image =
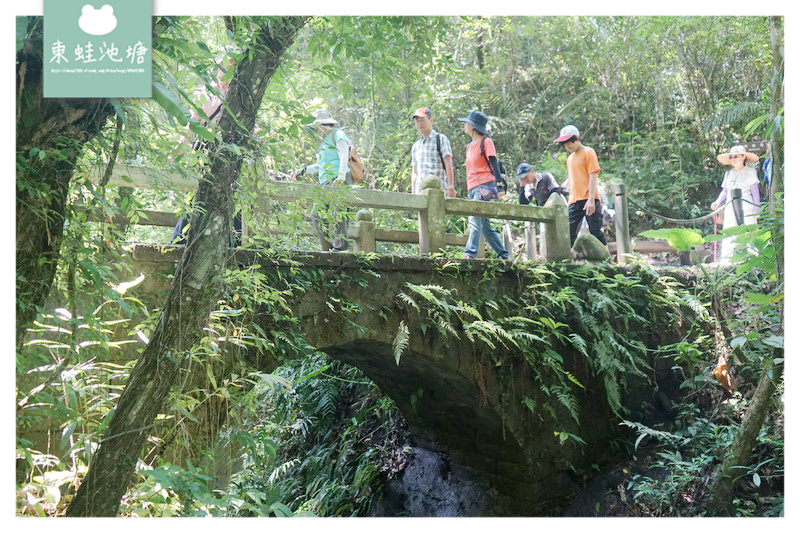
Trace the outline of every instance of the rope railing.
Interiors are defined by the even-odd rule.
[[[733,198],[728,200],[714,211],[702,216],[689,219],[678,219],[665,216],[655,212],[643,206],[628,195],[628,200],[640,210],[652,216],[668,222],[687,225],[699,222],[712,218],[717,214],[723,211],[727,205],[733,202]],[[760,205],[741,198],[741,203],[746,203],[758,207],[762,207]]]
[[[703,221],[711,218],[725,209],[725,208],[732,200],[727,201],[717,209],[706,215],[689,219],[678,219],[665,216],[655,212],[643,206],[637,202],[628,194],[628,201],[638,208],[640,210],[654,217],[671,223],[687,225]]]
[[[614,186],[614,201],[616,209],[617,247],[617,262],[622,263],[626,262],[625,255],[632,252],[632,245],[629,232],[628,205],[629,201],[639,210],[651,216],[669,223],[681,225],[695,225],[700,222],[713,218],[716,232],[717,215],[732,204],[734,217],[738,225],[744,224],[745,217],[742,208],[742,202],[757,207],[762,207],[758,204],[741,198],[741,191],[737,189],[732,190],[731,197],[724,203],[709,213],[698,217],[685,219],[669,217],[654,211],[642,205],[631,197],[626,191],[626,185],[617,182]]]

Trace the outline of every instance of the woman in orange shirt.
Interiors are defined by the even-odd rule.
[[[482,201],[497,199],[496,179],[500,177],[500,169],[493,140],[487,137],[487,127],[488,117],[479,111],[471,111],[468,116],[457,119],[465,123],[464,130],[473,140],[466,146],[466,159],[465,164],[467,176],[468,199]],[[491,227],[490,219],[484,217],[470,216],[468,220],[469,234],[463,258],[474,258],[477,254],[481,234],[483,234],[500,259],[508,259],[509,253],[504,247],[497,232]]]

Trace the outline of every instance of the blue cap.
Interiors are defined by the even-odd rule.
[[[533,166],[528,163],[520,163],[516,168],[517,180],[520,180],[533,169]]]

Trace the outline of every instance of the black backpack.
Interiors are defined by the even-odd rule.
[[[500,175],[496,181],[496,186],[499,192],[504,192],[504,193],[508,191],[508,184],[506,178],[507,174],[506,169],[504,165],[503,160],[497,157],[498,165],[500,171]],[[486,136],[484,136],[481,141],[480,147],[481,153],[486,161],[491,171],[491,165],[489,159],[486,155],[484,146],[485,144]]]

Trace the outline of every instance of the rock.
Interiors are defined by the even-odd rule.
[[[419,447],[412,447],[413,454],[399,477],[386,481],[381,499],[373,502],[369,516],[394,517],[461,517],[494,516],[495,512],[493,499],[487,486],[474,472],[462,468],[451,462],[447,454],[435,452]]]
[[[577,237],[573,246],[572,251],[574,259],[582,259],[590,261],[610,261],[611,256],[606,246],[601,243],[596,237],[590,234],[582,234]]]

